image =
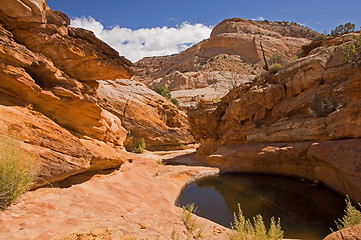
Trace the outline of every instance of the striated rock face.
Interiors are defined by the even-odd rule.
[[[158,94],[151,90],[143,84],[136,81],[122,80],[114,81],[101,81],[97,93],[99,96],[99,104],[105,109],[112,113],[120,119],[124,127],[128,132],[124,144],[127,149],[132,150],[137,147],[140,139],[144,138],[147,149],[154,150],[162,150],[180,148],[180,144],[186,144],[194,142],[192,135],[188,132],[188,123],[186,115],[182,112],[169,101],[162,97]]]
[[[361,202],[361,184],[358,170],[361,166],[359,159],[361,130],[360,100],[361,84],[361,71],[359,67],[346,64],[341,60],[342,54],[340,43],[355,40],[356,33],[352,33],[324,41],[319,47],[312,49],[306,57],[291,62],[275,75],[268,73],[259,76],[251,83],[245,84],[233,90],[217,104],[207,104],[201,105],[196,109],[190,111],[189,118],[192,132],[196,139],[202,143],[197,153],[205,155],[213,154],[205,160],[207,164],[221,166],[227,171],[264,172],[301,176],[321,181],[338,191],[345,194],[349,194],[355,201]],[[238,150],[229,150],[227,146],[239,145]]]
[[[185,144],[195,141],[187,131],[187,121],[184,115],[169,102],[155,103],[160,99],[157,95],[143,85],[132,96],[131,91],[134,81],[128,80],[133,76],[134,72],[131,62],[121,56],[106,44],[95,37],[93,33],[88,31],[69,27],[70,20],[65,14],[48,8],[45,1],[35,0],[6,0],[0,4],[0,134],[17,139],[25,150],[41,161],[39,177],[34,186],[38,186],[48,182],[58,181],[76,173],[93,170],[117,167],[131,157],[124,149],[134,137],[139,138],[144,136],[154,148],[165,146],[175,148],[177,139]],[[121,102],[130,96],[135,99],[135,95],[139,96],[136,104],[130,101],[132,107],[122,107],[127,110],[142,113],[124,117],[120,110]],[[111,92],[124,97],[117,100],[117,106],[106,105],[107,98],[113,99]],[[122,79],[120,84],[109,84],[102,80]],[[103,86],[109,92],[102,91]],[[136,133],[134,129],[141,131]],[[146,97],[141,96],[147,93]]]
[[[292,23],[284,21],[283,22],[271,21],[253,21],[247,20],[240,18],[234,18],[230,19],[226,19],[224,20],[214,28],[210,37],[225,33],[241,33],[243,32],[255,34],[271,35],[275,35],[289,37],[303,38],[311,40],[316,36],[320,34],[306,27],[304,27],[296,23]]]
[[[65,72],[71,77],[81,80],[97,80],[106,79],[113,80],[119,78],[130,78],[134,73],[131,67],[131,62],[120,56],[116,51],[100,40],[96,38],[92,32],[86,30],[69,27],[70,21],[66,15],[58,11],[53,11],[47,7],[46,2],[42,0],[24,1],[6,0],[6,4],[0,7],[1,13],[0,15],[5,28],[11,31],[17,42],[24,45],[33,52],[40,53],[46,57],[50,58],[56,67]],[[22,12],[13,12],[9,9],[17,9],[21,4],[24,8]],[[83,70],[87,67],[87,71]]]
[[[289,60],[300,50],[302,45],[310,42],[309,38],[317,35],[317,33],[311,30],[300,26],[296,24],[271,22],[267,23],[259,22],[236,18],[225,20],[216,26],[213,30],[209,38],[191,47],[180,54],[162,57],[145,58],[135,63],[136,67],[136,77],[152,88],[158,85],[166,86],[172,91],[172,95],[179,99],[182,105],[195,105],[201,99],[211,100],[215,98],[221,98],[231,89],[243,83],[248,82],[261,72],[265,71],[261,68],[265,65],[261,45],[262,44],[267,60],[274,55],[282,55]]]
[[[191,111],[190,118],[193,133],[198,140],[210,137],[218,141],[223,145],[242,143],[285,142],[294,142],[314,140],[330,140],[361,137],[361,126],[358,111],[360,103],[359,99],[361,68],[341,62],[342,51],[339,46],[339,42],[352,40],[355,34],[343,35],[341,40],[336,40],[313,50],[308,56],[294,61],[285,66],[276,76],[268,73],[259,76],[251,83],[242,85],[230,92],[220,103],[202,106],[196,110]],[[217,117],[213,120],[215,128],[211,128],[207,125],[201,124],[208,109],[217,109],[206,116],[211,115]]]

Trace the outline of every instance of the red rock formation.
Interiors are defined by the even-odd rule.
[[[182,143],[186,144],[195,141],[187,131],[187,121],[184,114],[167,101],[160,102],[160,97],[143,85],[138,85],[138,102],[127,108],[140,113],[123,120],[122,114],[104,104],[109,96],[97,92],[106,84],[99,80],[130,79],[134,73],[131,62],[121,56],[106,44],[95,37],[93,33],[86,30],[69,27],[69,18],[63,13],[49,9],[44,0],[4,0],[0,6],[0,88],[0,133],[15,138],[24,144],[20,145],[43,163],[35,186],[50,182],[57,181],[77,173],[91,170],[116,167],[125,162],[129,157],[124,148],[124,143],[129,144],[131,134],[137,129],[138,133],[131,136],[138,138],[145,137],[149,147],[158,148],[165,146],[176,148]],[[126,100],[135,81],[129,80],[122,80],[123,85],[111,84],[106,89],[123,97],[120,101]],[[148,92],[147,97],[140,96]]]

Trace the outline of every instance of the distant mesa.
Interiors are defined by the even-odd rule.
[[[264,72],[263,68],[265,64],[263,53],[268,61],[275,54],[284,56],[286,60],[291,60],[301,48],[301,46],[311,42],[309,40],[320,34],[310,29],[294,23],[284,22],[256,21],[247,20],[240,18],[234,18],[232,19],[227,19],[215,26],[209,38],[197,44],[178,54],[161,57],[147,57],[135,63],[136,69],[136,78],[152,88],[158,85],[167,86],[174,96],[179,99],[182,106],[194,106],[200,99],[209,100],[221,98],[231,89],[235,86],[248,81],[260,73]]]

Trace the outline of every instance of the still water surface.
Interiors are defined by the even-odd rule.
[[[181,206],[193,203],[197,206],[196,214],[227,227],[233,222],[233,212],[238,212],[238,203],[240,203],[243,213],[248,220],[258,214],[262,215],[268,229],[271,216],[280,217],[282,229],[285,233],[285,238],[293,238],[313,240],[318,240],[322,239],[330,233],[330,228],[335,229],[334,220],[342,217],[345,206],[345,199],[331,190],[323,186],[317,186],[311,182],[287,177],[264,175],[229,174],[204,178],[192,183],[185,188],[177,204]]]

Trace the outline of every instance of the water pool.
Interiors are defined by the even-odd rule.
[[[233,220],[233,213],[238,211],[238,203],[239,203],[246,218],[251,219],[257,214],[261,214],[267,227],[269,226],[270,218],[273,216],[281,219],[281,226],[286,238],[291,238],[315,240],[319,240],[331,233],[330,228],[335,229],[334,220],[342,217],[345,206],[345,201],[344,197],[339,195],[326,187],[304,180],[281,176],[263,175],[233,174],[223,174],[225,175],[215,176],[204,178],[190,184],[185,188],[178,201],[178,205],[182,206],[193,203],[197,206],[196,214],[220,224],[226,227],[230,227]]]

